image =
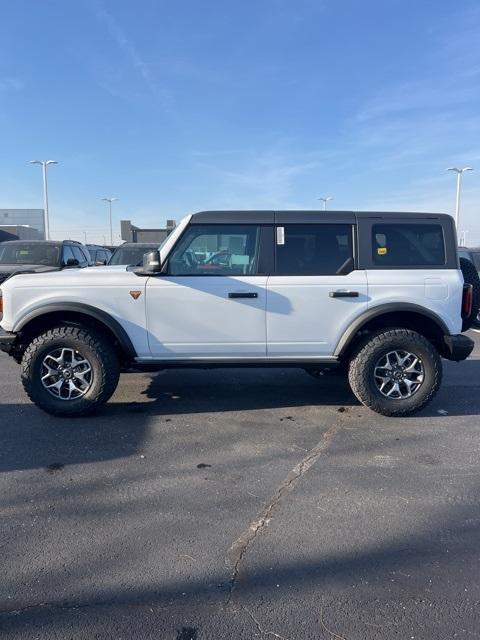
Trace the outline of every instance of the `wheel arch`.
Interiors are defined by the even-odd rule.
[[[432,342],[442,356],[445,349],[444,336],[450,334],[448,327],[438,315],[418,305],[407,303],[393,303],[369,309],[357,318],[346,330],[337,344],[334,354],[338,359],[344,359],[349,355],[357,343],[367,334],[372,331],[384,328],[405,328],[414,330]]]
[[[102,310],[83,303],[54,303],[45,305],[26,314],[14,327],[14,333],[19,334],[19,342],[23,344],[26,337],[30,338],[42,331],[56,325],[85,326],[97,329],[104,335],[108,335],[113,343],[122,360],[127,361],[133,360],[137,354],[130,338],[119,322],[108,313]]]

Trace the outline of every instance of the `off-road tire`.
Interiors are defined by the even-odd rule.
[[[409,416],[423,409],[435,396],[440,386],[442,377],[442,364],[440,356],[434,346],[423,336],[414,331],[400,328],[394,328],[381,330],[366,337],[353,353],[349,365],[348,378],[352,391],[360,402],[374,411],[386,416]],[[411,397],[403,399],[386,398],[379,390],[375,383],[374,372],[376,364],[382,356],[393,350],[409,351],[420,358],[424,368],[424,380],[421,386]]]
[[[468,317],[463,319],[462,326],[462,332],[474,327],[478,329],[480,325],[478,317],[480,306],[480,279],[475,265],[467,258],[460,257],[460,266],[463,276],[465,284],[471,284],[473,288],[473,292],[472,309],[471,313]]]
[[[50,414],[58,416],[84,416],[92,413],[107,402],[115,390],[119,380],[120,368],[119,360],[113,346],[110,341],[94,330],[68,326],[60,326],[48,330],[34,338],[25,351],[21,363],[21,377],[24,388],[30,399],[40,408]],[[61,400],[53,396],[43,385],[41,381],[41,369],[43,358],[53,349],[62,347],[77,349],[89,360],[93,373],[91,385],[85,395],[76,399],[68,400]]]

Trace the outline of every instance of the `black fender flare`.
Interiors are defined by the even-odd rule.
[[[67,312],[81,313],[94,319],[106,326],[114,336],[129,359],[134,359],[137,354],[129,336],[119,322],[108,313],[95,307],[83,303],[71,302],[66,303],[53,303],[47,304],[32,310],[21,319],[13,328],[13,333],[19,333],[33,320],[52,313]]]
[[[435,313],[419,305],[411,303],[387,303],[383,305],[376,306],[363,312],[346,330],[338,342],[334,352],[335,357],[340,358],[345,352],[357,333],[366,324],[373,319],[390,313],[401,312],[409,312],[424,316],[435,323],[438,327],[442,335],[449,335],[450,332],[444,321]]]

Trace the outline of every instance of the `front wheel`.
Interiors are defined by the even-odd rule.
[[[390,416],[408,416],[420,411],[433,399],[439,388],[442,377],[442,365],[440,356],[432,344],[423,336],[413,331],[405,329],[383,330],[371,335],[355,352],[349,364],[349,382],[353,392],[362,404],[383,415]]]
[[[59,416],[75,416],[88,415],[107,402],[115,390],[118,383],[120,368],[118,357],[111,342],[92,329],[64,326],[51,329],[33,339],[25,351],[22,360],[22,382],[25,390],[29,397],[35,404],[48,413]]]

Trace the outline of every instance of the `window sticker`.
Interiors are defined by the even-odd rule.
[[[377,254],[380,255],[386,255],[387,253],[387,248],[385,247],[381,247],[377,248]]]

